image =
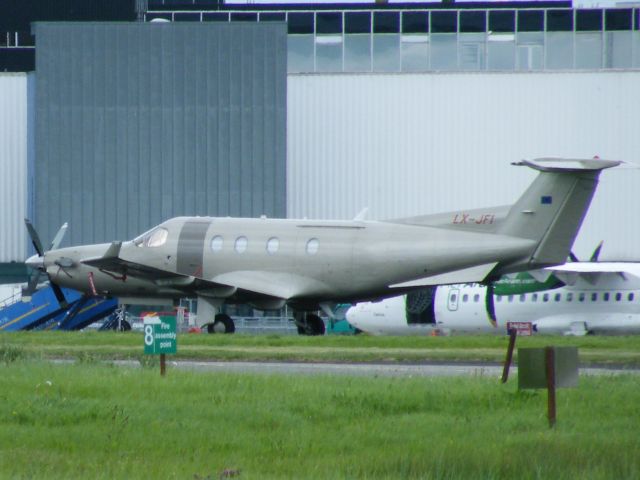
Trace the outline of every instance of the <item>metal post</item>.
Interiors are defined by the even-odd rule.
[[[160,372],[161,376],[165,376],[166,370],[166,356],[163,352],[163,354],[160,354]]]
[[[516,341],[517,333],[517,329],[509,329],[509,342],[501,381],[502,383],[506,383],[508,379],[509,374],[510,366],[512,362],[513,353]]]
[[[550,427],[554,427],[556,422],[556,397],[555,374],[555,362],[554,347],[545,347],[545,358],[546,376],[548,395],[548,418]]]

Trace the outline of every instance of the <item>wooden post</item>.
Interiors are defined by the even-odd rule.
[[[555,362],[554,347],[545,347],[545,358],[546,376],[548,395],[548,418],[550,427],[554,427],[556,423],[556,397],[555,374]]]
[[[509,342],[501,381],[502,383],[506,383],[508,379],[509,374],[510,366],[512,362],[513,353],[516,341],[517,333],[517,329],[509,329]]]
[[[166,356],[163,352],[161,355],[160,353],[160,372],[161,376],[165,376],[166,370]]]

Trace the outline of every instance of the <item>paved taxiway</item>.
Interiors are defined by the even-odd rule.
[[[200,371],[238,373],[279,374],[334,375],[370,376],[422,377],[443,376],[470,376],[499,378],[502,374],[502,366],[493,364],[459,364],[453,363],[445,364],[439,363],[423,364],[329,363],[273,362],[243,362],[233,361],[229,362],[207,361],[172,361],[168,358],[167,362],[168,368],[174,368]],[[585,367],[580,369],[580,374],[595,375],[613,375],[625,373],[640,375],[640,369],[625,369],[618,367]],[[115,363],[121,365],[139,366],[138,361],[116,361]],[[517,367],[512,367],[510,371],[513,375],[517,374]]]

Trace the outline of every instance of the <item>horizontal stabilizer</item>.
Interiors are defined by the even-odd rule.
[[[394,288],[415,287],[450,284],[467,283],[482,282],[491,272],[498,263],[494,262],[454,271],[401,283],[390,285],[390,288]]]
[[[591,171],[597,171],[618,166],[624,162],[620,161],[599,159],[598,158],[588,159],[575,159],[555,158],[549,157],[547,158],[539,158],[531,160],[524,159],[520,162],[512,163],[515,165],[525,165],[539,171],[554,172],[568,172]]]
[[[582,278],[592,284],[597,283],[598,279],[604,276],[609,275],[618,276],[628,281],[629,277],[635,277],[640,279],[640,264],[635,262],[631,263],[621,262],[573,262],[562,265],[546,268],[546,270],[553,272],[556,276],[570,285],[574,284],[577,278]]]

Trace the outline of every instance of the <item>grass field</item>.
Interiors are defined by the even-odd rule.
[[[582,377],[578,388],[558,391],[558,425],[550,430],[545,417],[546,393],[534,391],[518,392],[515,379],[503,386],[494,378],[392,378],[332,377],[202,373],[172,370],[162,379],[156,369],[111,367],[86,357],[72,365],[55,365],[46,361],[21,358],[20,349],[0,364],[0,478],[86,478],[267,479],[271,478],[368,479],[640,479],[640,393],[637,376]]]
[[[308,337],[265,335],[230,335],[180,334],[178,340],[178,358],[225,360],[287,360],[310,361],[371,361],[416,362],[432,360],[486,361],[503,362],[508,342],[507,336],[402,337],[342,336]],[[88,357],[101,358],[139,358],[142,354],[142,333],[132,333],[95,332],[27,332],[3,333],[0,337],[0,360],[4,352],[16,349],[31,355],[66,358]],[[539,347],[549,345],[572,345],[579,347],[580,359],[583,364],[606,363],[640,366],[640,336],[614,337],[562,337],[537,336],[518,338],[516,347]]]

